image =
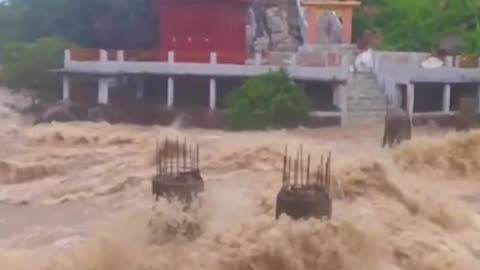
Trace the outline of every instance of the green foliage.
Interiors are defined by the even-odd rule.
[[[83,47],[102,47],[107,49],[124,48],[135,48],[152,46],[156,40],[157,26],[157,16],[156,9],[152,8],[153,0],[84,0],[80,1],[64,0],[8,0],[0,3],[0,50],[4,44],[11,41],[32,42],[39,38],[51,36],[59,36],[78,44]]]
[[[458,34],[466,39],[467,47],[465,53],[480,53],[480,1],[476,0],[446,0],[442,1],[434,0],[405,0],[399,1],[377,0],[364,0],[361,5],[368,6],[374,6],[379,9],[378,15],[374,17],[368,16],[359,12],[355,12],[354,19],[354,37],[359,38],[365,29],[378,28],[384,33],[384,40],[383,49],[396,50],[430,51],[435,48],[441,36],[445,34]],[[444,7],[440,4],[444,2]]]
[[[21,14],[19,10],[15,8],[8,6],[4,4],[0,4],[0,51],[6,43],[14,41],[19,39],[19,33],[18,26],[21,19]]]
[[[464,37],[467,43],[466,53],[475,54],[477,55],[480,54],[480,28],[479,30],[472,32],[466,33],[465,32]]]
[[[73,46],[62,38],[54,37],[48,38],[41,38],[30,44],[16,43],[10,43],[5,46],[2,53],[4,56],[4,65],[1,74],[1,82],[8,87],[12,89],[26,89],[39,90],[39,96],[47,98],[55,93],[59,88],[59,83],[58,76],[50,72],[50,69],[61,68],[63,63],[63,54],[65,49]]]
[[[0,2],[0,51],[7,42],[17,41],[28,43],[42,37],[59,36],[78,44],[83,47],[102,47],[107,49],[152,47],[155,43],[158,31],[157,15],[157,9],[153,7],[153,0],[84,0],[80,1],[66,0],[6,0]],[[354,22],[353,29],[354,39],[360,37],[365,29],[378,28],[384,33],[384,48],[394,50],[411,50],[428,51],[434,48],[439,38],[443,33],[458,33],[467,39],[467,53],[480,53],[480,0],[406,0],[399,1],[387,0],[362,0],[362,7],[373,6],[381,9],[377,16],[366,16],[358,8],[354,14]],[[464,28],[465,23],[472,25],[468,29]],[[442,8],[441,3],[446,3]]]
[[[11,42],[4,45],[2,52],[3,63],[7,65],[15,63],[24,53],[27,49],[27,47],[24,43],[16,42]]]
[[[246,83],[227,97],[227,103],[226,118],[232,129],[259,129],[267,127],[292,127],[297,126],[309,116],[309,107],[308,100],[304,92],[300,87],[290,80],[287,73],[283,71],[271,72],[250,78]]]

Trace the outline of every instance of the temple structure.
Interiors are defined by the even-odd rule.
[[[80,100],[84,102],[105,104],[115,102],[120,96],[127,100],[135,99],[157,104],[168,109],[202,107],[213,112],[223,108],[225,96],[249,77],[282,67],[287,69],[291,77],[306,88],[307,95],[313,100],[315,115],[324,115],[335,118],[339,122],[344,118],[346,97],[345,92],[342,86],[347,80],[348,74],[349,59],[327,52],[315,55],[316,62],[306,61],[314,57],[292,53],[279,56],[273,54],[248,56],[247,30],[248,12],[253,0],[155,0],[155,8],[158,12],[160,20],[158,44],[153,48],[146,50],[107,50],[100,48],[73,48],[65,52],[64,68],[56,71],[63,75],[63,98]],[[78,85],[78,77],[95,83]]]
[[[350,44],[352,40],[352,21],[354,8],[360,6],[360,2],[356,1],[339,1],[331,0],[327,1],[319,0],[306,0],[301,3],[305,7],[308,18],[308,44],[343,44],[341,43]],[[339,28],[342,34],[338,37],[335,36],[334,28]]]
[[[361,4],[355,1],[313,0],[303,0],[302,4],[308,16],[308,41],[295,52],[274,52],[248,54],[247,33],[248,14],[252,4],[251,0],[154,0],[160,19],[158,44],[149,49],[133,50],[107,50],[100,48],[75,48],[65,51],[64,68],[55,71],[63,75],[63,98],[102,104],[113,103],[122,98],[128,102],[137,101],[146,102],[173,112],[194,107],[221,114],[226,95],[249,77],[284,67],[288,72],[290,77],[303,87],[312,104],[313,116],[324,119],[329,123],[344,124],[373,119],[384,119],[386,95],[391,97],[395,105],[405,108],[415,118],[453,115],[460,97],[467,96],[477,99],[480,106],[478,57],[472,56],[470,68],[463,67],[462,57],[447,57],[438,68],[427,68],[425,60],[432,56],[427,53],[413,53],[385,52],[370,50],[370,56],[353,59],[355,47],[350,44],[352,40],[352,11]],[[351,74],[348,68],[359,60],[371,68],[366,74]]]

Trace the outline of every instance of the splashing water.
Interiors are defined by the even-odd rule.
[[[441,130],[416,130],[415,139],[392,150],[380,149],[381,127],[346,129],[332,128],[308,130],[232,133],[197,129],[181,130],[171,127],[144,127],[98,123],[52,123],[33,127],[17,126],[14,132],[1,132],[0,173],[0,263],[2,269],[67,270],[221,269],[296,270],[309,269],[356,270],[463,270],[480,269],[480,227],[477,213],[480,209],[479,163],[480,157],[480,132],[465,134],[446,134]],[[322,154],[333,151],[333,216],[331,221],[310,220],[295,222],[284,216],[274,220],[275,198],[281,184],[282,153],[285,143],[294,146],[302,143],[314,162],[318,162]],[[157,202],[153,211],[149,179],[154,174],[155,141],[166,136],[186,138],[193,143],[199,143],[202,149],[201,166],[207,189],[191,212],[183,212],[177,203]]]

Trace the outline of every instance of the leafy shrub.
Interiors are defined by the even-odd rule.
[[[51,69],[61,68],[63,65],[63,60],[64,50],[72,45],[65,40],[55,37],[50,37],[46,38],[41,38],[30,44],[16,43],[10,43],[5,46],[2,51],[3,67],[1,73],[1,83],[12,89],[25,89],[38,90],[39,96],[45,98],[53,96],[60,87],[60,83],[59,76],[52,73]]]
[[[280,70],[253,77],[246,81],[244,85],[232,92],[227,98],[226,120],[231,128],[236,129],[259,129],[269,127],[292,127],[297,126],[309,116],[309,107],[308,100],[303,90],[297,85],[289,79],[288,75],[284,70]]]

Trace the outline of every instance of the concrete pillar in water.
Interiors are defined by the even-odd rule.
[[[108,78],[99,78],[98,83],[98,95],[97,100],[99,104],[108,104],[109,102],[109,82]]]
[[[63,75],[62,88],[62,92],[63,100],[69,100],[70,98],[70,79],[68,75]]]
[[[443,90],[443,100],[442,111],[446,113],[450,111],[450,107],[451,89],[451,85],[449,84],[445,84]]]
[[[168,77],[168,81],[167,96],[167,106],[169,109],[173,108],[174,102],[174,81],[172,77]]]
[[[477,99],[477,111],[480,112],[480,84],[478,84]],[[479,67],[480,69],[480,57],[478,60]]]
[[[216,80],[212,78],[210,79],[209,88],[209,106],[210,110],[215,110],[216,108]]]
[[[480,112],[480,84],[478,84],[477,97],[477,111]]]
[[[410,115],[413,116],[414,108],[415,89],[415,87],[413,83],[408,83],[407,86],[407,110]]]
[[[144,99],[145,87],[145,83],[144,78],[143,76],[139,76],[135,78],[135,83],[136,99],[138,100],[142,100]]]
[[[341,114],[341,126],[345,126],[349,123],[347,123],[348,115],[347,105],[348,101],[348,96],[347,89],[344,85],[340,85],[336,88],[338,99],[338,106],[340,110]]]

